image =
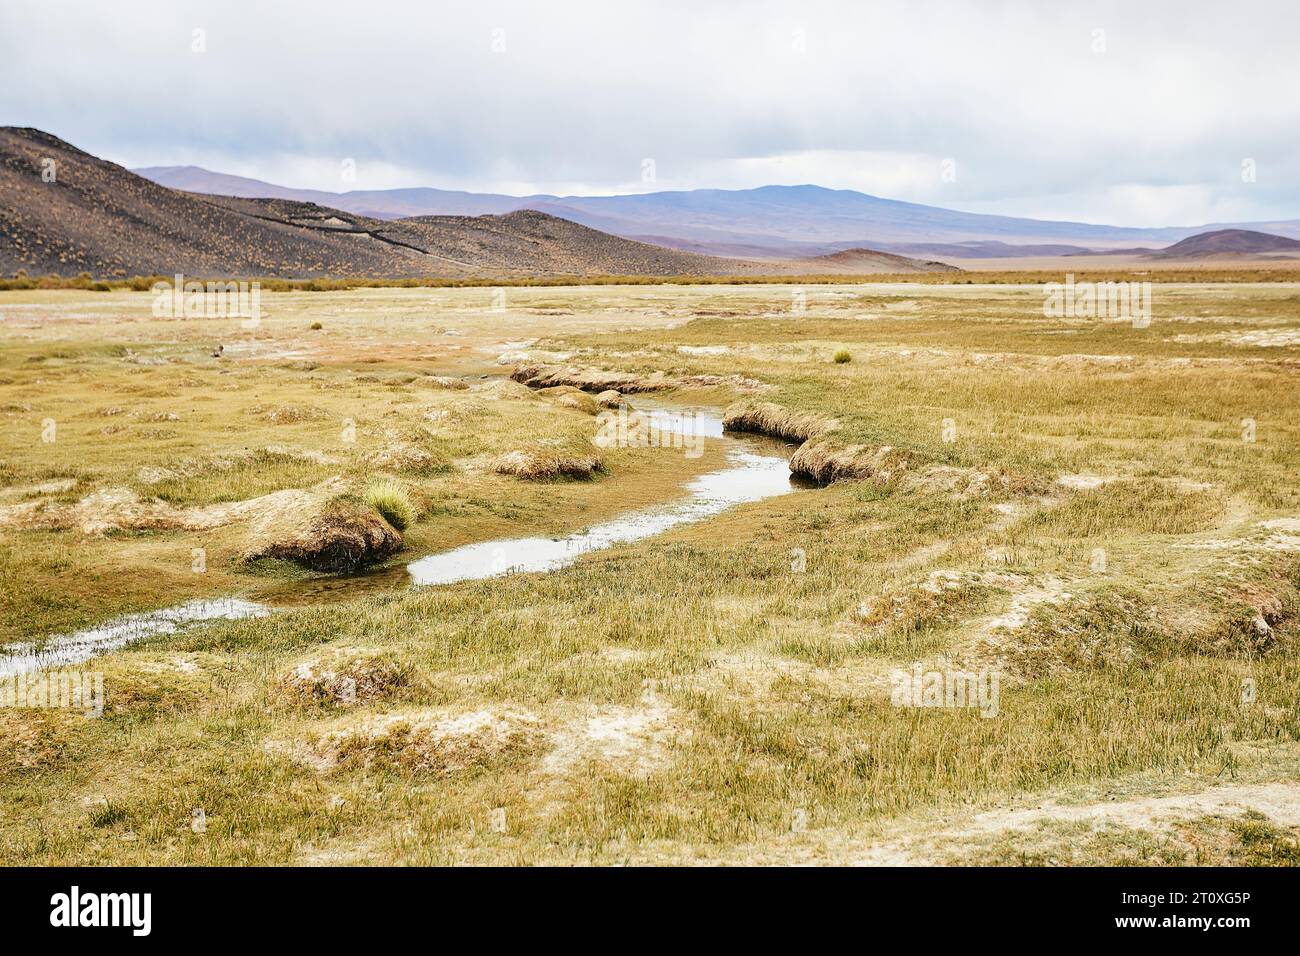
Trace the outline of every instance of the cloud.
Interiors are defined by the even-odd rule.
[[[964,209],[1143,225],[1300,216],[1299,61],[1293,54],[1300,9],[1281,0],[1252,3],[1249,15],[1218,5],[1096,3],[1075,11],[1040,3],[880,2],[727,3],[722,0],[658,0],[654,3],[337,0],[283,4],[138,0],[128,7],[91,3],[9,5],[0,50],[6,122],[37,126],[125,165],[195,164],[294,185],[334,190],[419,185],[519,193],[644,191],[643,160],[654,159],[657,188],[742,187],[768,182],[809,182]],[[1241,182],[1242,158],[1257,161],[1257,182]],[[345,158],[356,160],[355,184],[338,175]],[[952,158],[956,177],[941,175],[942,160]]]

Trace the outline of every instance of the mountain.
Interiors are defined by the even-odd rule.
[[[464,216],[427,216],[388,220],[371,219],[310,203],[276,199],[251,199],[203,196],[203,201],[245,215],[322,231],[341,237],[362,235],[407,252],[413,258],[403,276],[524,274],[531,275],[721,275],[760,271],[756,263],[692,254],[617,237],[534,210],[518,210],[500,215]]]
[[[1273,256],[1286,258],[1300,256],[1300,241],[1285,237],[1257,231],[1241,229],[1224,229],[1202,233],[1189,237],[1152,254],[1149,258],[1174,259],[1255,256]]]
[[[896,253],[911,256],[935,256],[948,258],[973,259],[1019,257],[1049,257],[1088,254],[1093,253],[1093,249],[1076,245],[1047,243],[1031,244],[1011,244],[995,240],[984,240],[959,243],[912,243],[886,244],[881,247]]]
[[[667,275],[805,274],[810,265],[797,261],[765,262],[705,255],[630,240],[536,210],[518,209],[490,215],[449,215],[380,219],[290,197],[261,198],[206,195],[169,188],[91,155],[40,130],[0,127],[0,274],[89,273],[106,277],[183,273],[198,277],[384,277],[536,275]],[[818,263],[817,271],[844,273],[883,270],[880,261]],[[929,271],[934,265],[891,256],[891,271]]]
[[[1109,249],[1167,245],[1213,228],[1248,228],[1300,239],[1300,220],[1143,229],[970,213],[815,186],[771,186],[742,190],[705,189],[594,197],[537,195],[520,197],[426,189],[373,190],[332,193],[293,189],[189,167],[150,167],[139,172],[160,183],[199,192],[299,198],[377,218],[446,214],[475,215],[531,208],[606,232],[705,254],[774,258],[818,256],[862,246],[908,255],[983,257],[1072,254]],[[1043,247],[1072,247],[1072,252],[1042,252]]]
[[[10,274],[21,268],[33,273],[75,274],[84,270],[98,276],[185,272],[199,276],[244,275],[401,274],[412,267],[412,252],[383,242],[350,240],[273,218],[246,215],[192,195],[168,189],[82,151],[53,136],[34,129],[0,128],[0,273]]]
[[[528,207],[528,200],[547,201],[555,197],[516,197],[425,188],[415,188],[367,191],[362,190],[340,193],[286,187],[244,177],[213,172],[194,166],[141,167],[131,172],[173,189],[206,194],[246,198],[275,198],[309,202],[379,219],[392,219],[425,215],[451,215],[470,216],[505,213]]]
[[[865,248],[852,248],[801,260],[811,273],[828,273],[842,270],[853,273],[892,273],[912,271],[933,272],[952,272],[961,270],[942,262],[934,261],[920,261],[899,255]]]

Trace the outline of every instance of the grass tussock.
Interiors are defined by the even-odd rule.
[[[725,410],[723,424],[725,429],[733,431],[757,433],[794,442],[803,442],[823,435],[835,429],[839,423],[834,419],[810,412],[800,412],[774,403],[746,400],[731,405]]]
[[[887,591],[858,608],[857,617],[863,626],[884,638],[908,639],[954,623],[981,606],[990,589],[972,576],[958,573],[936,575],[923,584]]]
[[[415,682],[415,668],[411,663],[375,652],[344,651],[330,654],[300,663],[280,678],[272,699],[292,708],[330,708],[358,706],[399,699]]]
[[[403,543],[402,535],[367,501],[348,495],[339,495],[319,505],[310,500],[275,519],[262,529],[257,540],[243,555],[246,564],[266,560],[287,561],[314,571],[329,573],[350,573],[387,558],[401,550]]]
[[[625,394],[661,391],[673,387],[674,383],[666,378],[661,370],[643,375],[637,373],[613,371],[604,369],[537,365],[523,365],[515,368],[511,375],[513,380],[534,389],[546,389],[562,386],[569,386],[585,392],[599,393],[613,389]]]
[[[320,735],[313,746],[316,756],[326,764],[340,770],[439,778],[478,772],[528,759],[540,741],[532,718],[508,712],[475,711],[456,715],[403,713],[372,718]]]
[[[1271,654],[1292,655],[1300,644],[1300,560],[1292,556],[1273,560],[1266,567],[1228,570],[1214,582],[1159,588],[1112,583],[1091,588],[1065,603],[1039,605],[1006,653],[1010,662],[1023,673],[1035,676],[1089,670],[1127,671],[1135,667],[1157,666],[1178,657],[1206,657],[1253,662]]]
[[[796,450],[791,459],[791,471],[824,485],[843,480],[875,478],[887,480],[909,463],[904,453],[890,446],[873,447],[858,445],[845,445],[824,439],[807,441]]]
[[[594,451],[581,449],[574,442],[563,445],[534,442],[522,448],[511,451],[497,457],[490,463],[490,470],[497,474],[506,475],[532,481],[543,481],[563,479],[589,480],[601,474],[605,469],[603,457]]]
[[[395,529],[400,532],[405,531],[416,520],[417,510],[404,486],[397,481],[386,479],[375,479],[366,486],[363,498],[372,507]]]
[[[584,413],[593,415],[597,414],[602,406],[597,398],[573,386],[565,385],[538,388],[536,394],[553,402],[560,407],[573,409]]]

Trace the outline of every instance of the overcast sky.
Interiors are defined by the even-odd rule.
[[[91,152],[128,166],[193,164],[288,185],[333,190],[425,185],[481,191],[603,194],[669,189],[811,183],[974,211],[1141,226],[1300,217],[1300,2],[1213,3],[771,2],[708,0],[403,2],[399,0],[59,2],[0,1],[0,124],[41,127]],[[347,159],[355,163],[355,182],[344,178]]]

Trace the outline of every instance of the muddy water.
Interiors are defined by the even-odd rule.
[[[766,437],[724,432],[719,411],[712,409],[672,406],[641,398],[635,407],[650,418],[663,446],[658,453],[684,455],[700,440],[724,443],[727,464],[724,468],[697,476],[686,484],[683,497],[653,507],[632,511],[561,538],[529,537],[499,539],[469,545],[418,559],[405,567],[389,567],[348,577],[314,578],[290,584],[267,598],[271,605],[285,607],[339,601],[409,585],[426,586],[481,579],[520,572],[545,572],[564,567],[586,553],[663,534],[674,528],[713,517],[735,506],[814,487],[790,475],[788,461],[794,446]],[[221,598],[123,617],[84,631],[54,637],[43,643],[0,646],[0,677],[79,663],[146,637],[174,633],[195,622],[267,615],[271,607],[236,598]]]

